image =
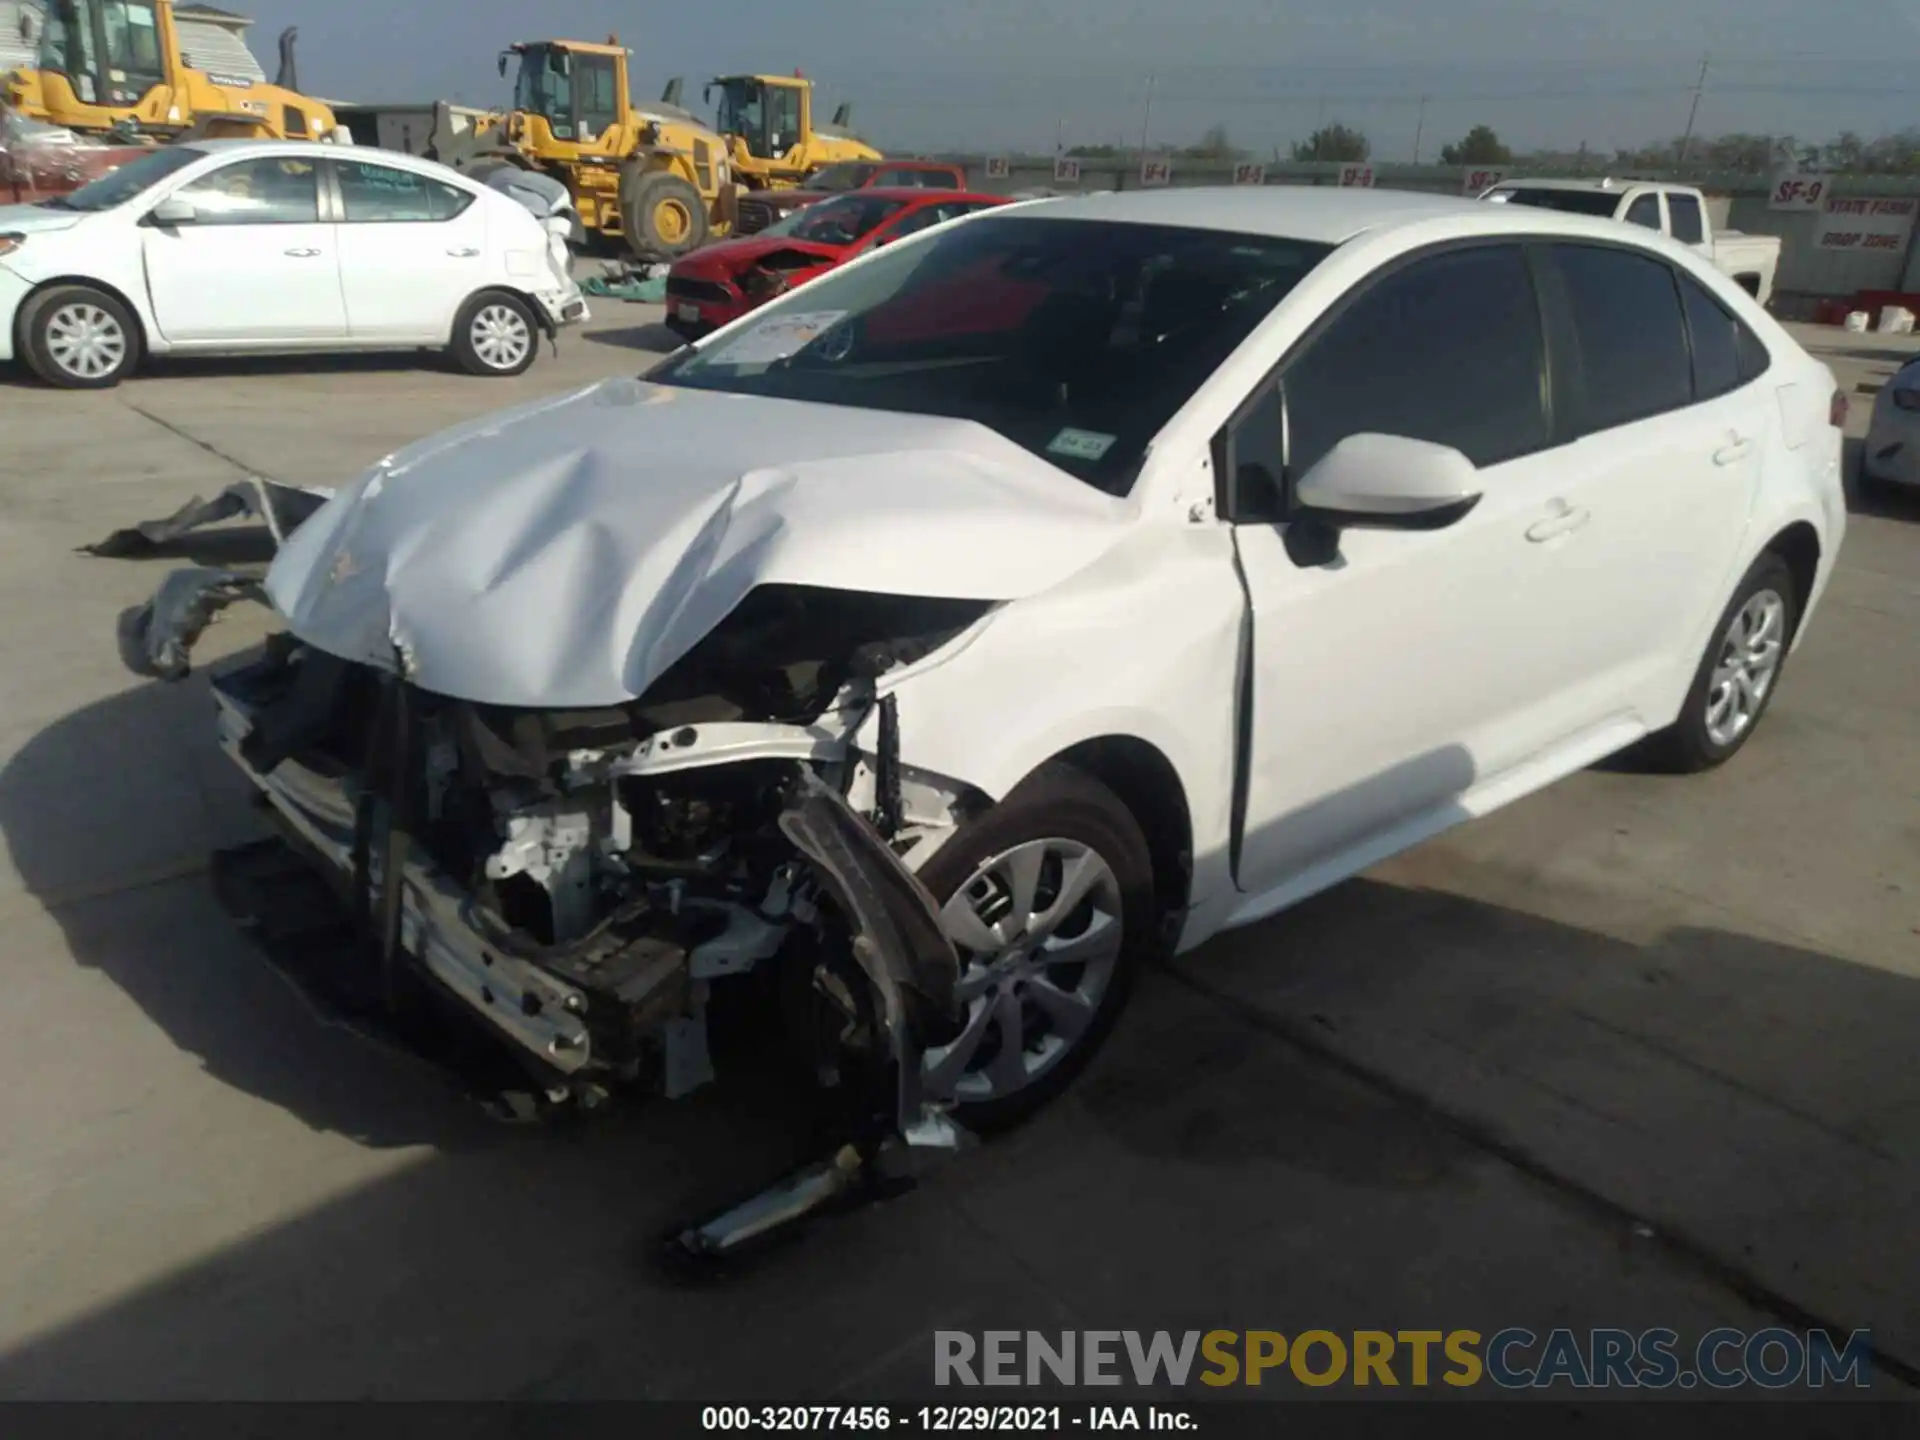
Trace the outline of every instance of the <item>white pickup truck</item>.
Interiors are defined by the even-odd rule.
[[[1692,187],[1662,183],[1605,179],[1528,179],[1502,182],[1483,193],[1480,199],[1607,217],[1659,231],[1700,252],[1765,305],[1771,300],[1781,252],[1780,238],[1729,231],[1714,232],[1702,192]]]

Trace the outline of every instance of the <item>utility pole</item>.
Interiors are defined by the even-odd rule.
[[[1143,158],[1148,152],[1151,111],[1156,78],[1150,74],[1147,81],[1146,97],[1144,110],[1140,153]]]
[[[1707,79],[1710,56],[1703,55],[1698,78],[1693,91],[1691,106],[1679,158],[1680,169],[1684,172],[1688,162],[1692,138],[1699,108]]]
[[[1417,167],[1420,162],[1420,157],[1424,132],[1424,125],[1429,97],[1423,94],[1419,99],[1419,112],[1414,142],[1412,163]]]

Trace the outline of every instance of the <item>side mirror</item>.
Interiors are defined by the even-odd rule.
[[[497,66],[499,75],[504,78],[508,71],[510,57],[508,52],[503,51],[498,55]]]
[[[191,203],[175,197],[170,197],[160,201],[149,213],[148,219],[154,225],[168,228],[194,224],[197,219],[197,210]]]
[[[1429,442],[1385,434],[1364,433],[1347,436],[1312,467],[1296,484],[1295,499],[1306,512],[1335,526],[1423,530],[1445,528],[1467,515],[1481,499],[1477,467],[1459,450]]]

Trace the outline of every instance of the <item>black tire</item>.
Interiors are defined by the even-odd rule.
[[[1053,1066],[1010,1095],[958,1103],[953,1115],[967,1129],[983,1134],[1003,1130],[1027,1118],[1066,1089],[1098,1051],[1123,1011],[1139,968],[1152,959],[1160,943],[1154,877],[1147,843],[1137,819],[1108,787],[1071,766],[1057,763],[1045,766],[1021,784],[998,805],[966,824],[933,855],[919,874],[937,902],[944,906],[968,883],[980,865],[1027,842],[1058,838],[1084,845],[1107,863],[1117,883],[1122,931],[1120,953],[1089,1024]]]
[[[141,356],[143,339],[140,324],[125,305],[109,293],[88,285],[54,285],[35,295],[22,307],[17,324],[17,348],[35,375],[50,386],[66,389],[106,389],[116,386],[137,367]],[[119,335],[117,359],[96,373],[76,360],[62,357],[74,354],[64,336],[71,335],[71,325],[88,322],[88,317]]]
[[[1648,739],[1642,753],[1655,767],[1674,773],[1698,773],[1722,765],[1742,748],[1758,728],[1779,688],[1803,602],[1789,566],[1780,555],[1767,551],[1754,562],[1716,622],[1712,637],[1701,659],[1677,722]],[[1728,741],[1717,740],[1710,732],[1708,710],[1714,672],[1721,663],[1734,620],[1753,600],[1769,592],[1779,597],[1784,606],[1779,656],[1755,712],[1742,730]]]
[[[710,232],[706,207],[696,186],[680,176],[666,171],[644,171],[635,166],[622,177],[620,200],[622,224],[628,247],[637,254],[674,259],[705,244]]]
[[[491,290],[475,295],[462,309],[456,321],[449,348],[454,359],[471,374],[496,378],[510,378],[524,373],[536,359],[542,329],[528,301],[508,291]],[[509,345],[509,337],[525,339],[523,348]]]

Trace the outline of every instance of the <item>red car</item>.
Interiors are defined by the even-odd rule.
[[[684,338],[692,339],[734,319],[811,278],[875,248],[953,218],[1007,202],[1007,197],[951,190],[869,188],[823,200],[749,237],[723,241],[693,252],[673,264],[666,283],[667,325]]]
[[[906,188],[939,189],[956,192],[968,190],[965,169],[947,162],[899,159],[877,162],[839,162],[817,171],[802,188],[753,191],[741,200],[733,233],[742,237],[763,230],[796,210],[839,194],[872,188],[897,189]]]

